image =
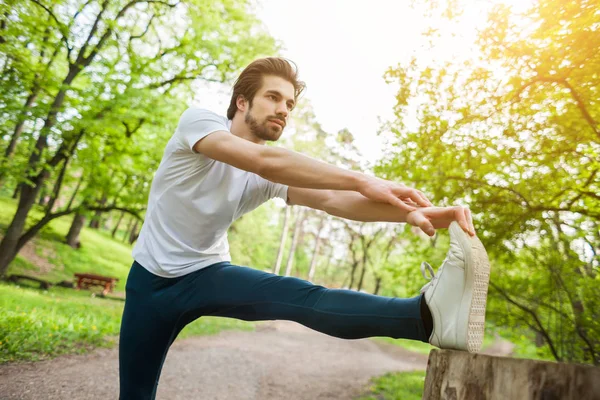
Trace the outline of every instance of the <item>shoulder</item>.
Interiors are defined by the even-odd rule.
[[[184,111],[180,118],[180,124],[201,122],[202,121],[211,122],[215,122],[227,125],[227,118],[212,111],[207,109],[191,107]]]

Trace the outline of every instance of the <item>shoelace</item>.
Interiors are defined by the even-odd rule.
[[[437,278],[435,273],[434,270],[430,264],[426,262],[422,262],[421,267],[420,266],[423,277],[427,280],[429,280],[429,282],[424,285],[421,289],[420,292],[422,293],[426,292],[429,287],[434,283],[436,278]],[[428,277],[427,272],[429,272],[429,276]]]

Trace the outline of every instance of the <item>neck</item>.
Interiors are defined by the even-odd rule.
[[[250,141],[257,144],[265,144],[265,140],[263,140],[255,136],[248,125],[244,120],[244,116],[239,112],[233,117],[232,124],[230,130],[232,134],[239,137]]]

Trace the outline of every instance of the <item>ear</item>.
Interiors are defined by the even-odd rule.
[[[248,105],[248,103],[244,96],[242,95],[238,95],[236,102],[237,109],[243,112],[245,112]]]

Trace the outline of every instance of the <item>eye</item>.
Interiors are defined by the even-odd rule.
[[[269,95],[268,98],[274,101],[277,101],[277,97],[274,95]]]

